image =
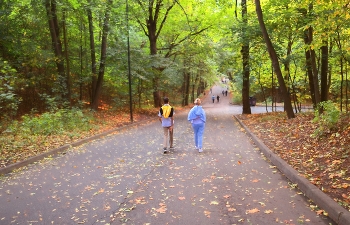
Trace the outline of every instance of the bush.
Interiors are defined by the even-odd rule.
[[[237,92],[235,92],[234,91],[232,100],[233,104],[237,105],[241,105],[242,103],[242,94]]]
[[[18,133],[32,135],[43,135],[62,134],[67,132],[71,132],[77,130],[81,130],[85,131],[91,129],[91,125],[89,121],[93,119],[92,115],[84,114],[81,110],[77,109],[61,109],[55,112],[48,112],[38,116],[27,115],[23,116],[21,122],[15,122],[9,127],[9,131],[13,133]]]
[[[14,94],[15,90],[16,70],[12,68],[11,67],[8,63],[7,61],[2,61],[0,58],[0,123],[1,127],[5,127],[3,123],[9,121],[17,114],[18,107],[19,103],[20,105],[21,99],[16,96],[16,94]]]
[[[315,112],[315,116],[313,120],[314,123],[318,123],[318,128],[314,131],[313,135],[314,137],[318,137],[323,135],[326,133],[336,129],[340,118],[340,112],[337,108],[335,104],[334,104],[330,101],[320,102],[319,104],[316,111]]]

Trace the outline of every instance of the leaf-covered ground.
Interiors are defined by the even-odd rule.
[[[302,175],[345,208],[350,210],[350,162],[349,158],[350,148],[350,118],[346,116],[342,118],[338,125],[336,130],[326,132],[323,136],[317,137],[313,137],[312,135],[318,127],[317,123],[312,122],[313,118],[313,113],[305,113],[297,114],[295,119],[286,119],[285,113],[269,113],[266,114],[239,115],[239,117],[250,130],[257,136],[274,152],[287,162]]]
[[[350,210],[350,162],[349,158],[350,148],[350,118],[344,117],[340,123],[337,130],[327,133],[324,137],[316,138],[311,137],[318,125],[312,122],[313,114],[297,114],[296,118],[288,120],[284,113],[269,113],[267,114],[238,115],[239,117],[249,128],[254,133],[272,150],[323,191],[345,208]],[[0,168],[28,158],[41,153],[74,141],[110,130],[129,123],[130,117],[128,113],[113,113],[101,111],[95,115],[96,119],[94,129],[87,132],[77,132],[73,135],[55,135],[39,137],[24,137],[12,136],[1,138],[12,138],[11,144],[1,149]],[[134,121],[136,122],[156,117],[155,116],[157,110],[152,109],[134,112]]]

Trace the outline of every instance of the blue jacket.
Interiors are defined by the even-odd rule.
[[[188,120],[191,121],[196,119],[199,118],[205,123],[206,121],[206,116],[205,112],[202,107],[203,106],[197,106],[197,105],[193,107],[190,111],[188,115]]]

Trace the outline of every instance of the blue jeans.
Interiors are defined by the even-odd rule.
[[[200,150],[203,146],[203,136],[205,125],[205,123],[201,123],[199,124],[192,124],[192,125],[194,132],[195,146],[199,148]]]

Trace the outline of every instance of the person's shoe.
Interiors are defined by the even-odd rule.
[[[202,148],[199,148],[198,152],[200,153],[203,152]]]
[[[164,154],[167,153],[167,148],[163,148],[163,152]]]
[[[197,151],[199,149],[196,145],[195,148]]]
[[[172,146],[171,145],[170,150],[173,150],[174,148],[174,146]]]

